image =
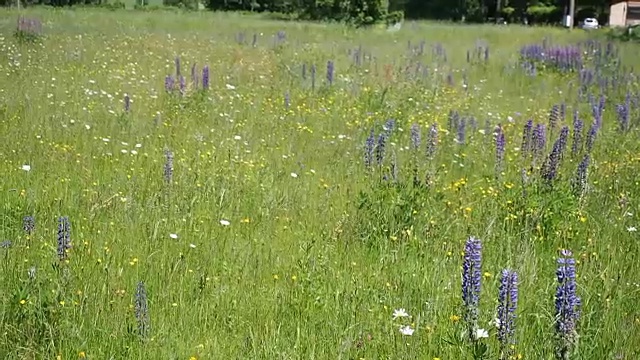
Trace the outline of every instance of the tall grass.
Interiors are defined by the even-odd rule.
[[[27,9],[25,16],[42,19],[43,37],[37,42],[19,42],[12,37],[19,13],[2,9],[0,52],[0,122],[1,218],[2,260],[0,358],[191,359],[263,358],[268,359],[452,359],[501,357],[495,322],[502,269],[517,272],[518,297],[513,350],[514,358],[553,359],[558,348],[555,302],[558,251],[571,250],[576,260],[576,290],[581,302],[573,359],[636,359],[640,353],[640,313],[638,309],[638,183],[637,105],[633,105],[629,131],[619,132],[616,105],[623,104],[627,89],[635,100],[637,85],[629,75],[639,52],[631,46],[617,46],[623,69],[605,70],[606,64],[592,65],[619,85],[590,85],[581,97],[578,75],[539,68],[533,77],[518,62],[520,47],[544,41],[562,45],[586,41],[588,34],[557,29],[405,23],[400,32],[349,29],[334,25],[274,22],[231,14],[191,14]],[[482,272],[477,324],[489,337],[468,341],[462,297],[462,252],[469,237],[482,240]],[[551,108],[562,103],[567,108],[535,164],[523,157],[522,134],[527,119],[548,125]],[[571,135],[552,185],[539,174],[564,124],[572,130],[575,109],[586,125],[579,151],[571,153]],[[575,193],[576,171],[587,153],[583,142],[594,120],[587,95],[607,95],[603,120],[590,155],[584,189]],[[376,144],[384,133],[385,155],[365,167],[366,142],[373,132]],[[432,156],[426,155],[432,125],[439,137]],[[504,154],[497,158],[494,131],[504,135]],[[210,67],[209,90],[201,89],[203,66]],[[460,124],[449,122],[455,111],[466,121],[462,142]],[[333,84],[327,84],[327,62],[334,62]],[[176,75],[175,59],[180,59],[183,90]],[[164,87],[168,75],[176,78],[169,92]],[[191,79],[191,66],[196,63],[197,86]],[[69,219],[58,234],[59,218]],[[478,49],[489,48],[488,59]],[[125,112],[125,94],[131,103]]]

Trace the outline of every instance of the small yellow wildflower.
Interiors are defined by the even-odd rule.
[[[450,319],[452,322],[456,322],[460,320],[460,316],[456,315],[452,315],[451,314]]]
[[[86,358],[86,353],[84,351],[80,351],[78,355],[79,358]]]

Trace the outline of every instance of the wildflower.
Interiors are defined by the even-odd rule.
[[[481,339],[482,338],[488,338],[489,336],[488,331],[484,329],[480,328],[477,328],[474,334],[474,339],[477,340]]]
[[[312,63],[310,71],[311,73],[311,77],[312,89],[315,89],[316,70],[316,65]]]
[[[328,61],[327,64],[327,69],[326,74],[327,82],[331,85],[333,84],[334,76],[334,69],[335,71],[334,62],[332,61]]]
[[[9,240],[5,240],[1,242],[0,243],[0,248],[8,249],[9,248],[12,246],[12,242]]]
[[[186,81],[184,77],[185,76],[180,75],[178,78],[179,82],[179,89],[181,93],[182,94],[184,95],[186,91]]]
[[[399,330],[401,334],[405,336],[412,336],[415,330],[408,325],[406,326],[401,326]]]
[[[549,115],[549,124],[548,126],[552,134],[560,117],[560,109],[558,105],[553,105]]]
[[[227,220],[222,219],[221,221],[220,219],[220,224],[224,226],[229,226],[231,223]]]
[[[198,87],[198,83],[197,70],[196,63],[194,63],[192,64],[191,73],[191,80],[194,88],[196,88]]]
[[[59,259],[62,261],[67,259],[67,252],[71,247],[70,232],[71,228],[70,223],[68,217],[65,216],[58,219],[58,226],[57,241],[58,245],[57,252]]]
[[[627,231],[630,232],[636,232],[637,230],[637,228],[633,226],[629,226],[631,227],[627,227]]]
[[[416,150],[420,147],[421,139],[421,133],[420,126],[417,124],[413,124],[411,127],[411,140],[413,148]]]
[[[557,351],[557,355],[559,359],[567,359],[571,349],[577,337],[576,326],[580,316],[579,309],[581,301],[576,292],[576,284],[575,261],[572,257],[571,251],[566,250],[562,250],[561,255],[558,259],[558,268],[556,272],[558,283],[555,302],[556,308],[556,330],[559,340]]]
[[[293,172],[289,175],[293,178],[297,178],[298,176],[298,174],[294,172]]]
[[[176,77],[180,77],[181,75],[181,67],[180,58],[177,56],[175,59],[175,65],[176,73]]]
[[[468,328],[470,340],[474,340],[474,334],[477,328],[478,313],[478,309],[481,286],[481,279],[482,275],[481,268],[481,253],[482,247],[481,240],[471,236],[466,242],[465,246],[464,255],[462,279],[462,297],[464,308],[464,318]]]
[[[167,92],[171,92],[175,87],[175,80],[173,76],[171,75],[167,75],[165,78],[165,89]]]
[[[515,343],[514,333],[515,329],[515,322],[518,297],[518,274],[513,270],[503,269],[500,281],[498,301],[499,303],[497,311],[498,338],[501,346],[501,359],[509,359],[512,352],[511,345]]]
[[[124,111],[129,113],[130,109],[131,100],[128,94],[125,94],[124,97]]]
[[[138,332],[140,336],[144,338],[148,335],[150,328],[149,314],[148,312],[147,295],[144,283],[143,281],[139,281],[136,288],[135,297],[135,315],[138,325]]]
[[[164,178],[167,184],[171,184],[172,180],[174,167],[173,166],[173,154],[170,150],[166,149],[165,152],[164,176]]]
[[[387,137],[385,133],[381,133],[378,138],[377,144],[375,149],[376,155],[376,160],[378,165],[381,165],[384,159],[386,142],[387,141]]]
[[[463,144],[465,143],[466,125],[466,120],[465,118],[461,118],[458,123],[457,132],[457,136],[456,140],[458,144]]]
[[[533,132],[533,146],[534,156],[537,157],[541,156],[543,154],[546,144],[546,129],[544,124],[537,124]]]
[[[170,233],[172,234],[169,234],[169,237],[172,239],[178,239],[178,235],[174,233]]]
[[[209,71],[209,66],[204,66],[202,70],[202,88],[206,91],[209,87],[210,76]]]
[[[365,144],[365,167],[368,168],[372,165],[375,145],[375,136],[374,131],[375,130],[371,129],[369,137],[367,137]]]
[[[586,141],[586,147],[588,152],[590,152],[593,148],[594,143],[598,132],[598,126],[597,122],[594,121],[587,134]]]
[[[585,154],[582,160],[579,164],[577,168],[575,176],[572,183],[574,194],[578,196],[584,193],[587,184],[588,168],[590,161],[590,154]]]
[[[427,150],[427,156],[429,160],[433,160],[436,150],[436,148],[438,140],[438,128],[436,123],[434,123],[431,127],[428,135]]]
[[[498,172],[502,169],[505,151],[505,136],[503,131],[501,127],[499,127],[497,133],[495,141],[496,151],[496,171]]]
[[[398,318],[407,317],[409,317],[409,315],[404,308],[402,308],[394,310],[393,314],[393,318],[394,320]]]
[[[28,172],[31,170],[31,166],[27,164],[21,166],[21,170]]]
[[[528,155],[533,149],[532,136],[533,120],[529,119],[526,123],[523,129],[522,143],[521,150],[524,158],[525,156],[525,159]]]
[[[553,146],[552,150],[544,164],[541,170],[543,179],[550,184],[556,177],[562,151],[562,136],[556,140]]]
[[[23,230],[30,236],[35,229],[35,220],[33,216],[28,215],[23,218]]]
[[[583,129],[584,125],[583,121],[577,118],[577,111],[574,118],[573,128],[574,127],[573,131],[572,152],[574,155],[582,151],[582,147]]]

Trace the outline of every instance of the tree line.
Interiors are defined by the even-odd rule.
[[[357,25],[368,25],[382,22],[394,23],[406,18],[462,21],[469,22],[505,21],[511,23],[548,24],[559,23],[568,12],[569,0],[163,0],[165,6],[177,6],[186,8],[197,9],[200,1],[210,10],[221,11],[238,11],[267,12],[281,14],[290,18],[305,20],[332,21],[348,22]],[[602,24],[608,20],[609,1],[600,0],[581,0],[578,4],[576,19],[578,21],[587,17],[597,17]],[[60,6],[113,4],[113,0],[20,0],[22,5],[43,5]],[[0,6],[13,4],[19,0],[0,0]],[[149,0],[138,0],[137,7],[144,7]],[[114,0],[123,5],[120,0]]]

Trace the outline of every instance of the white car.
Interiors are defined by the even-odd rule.
[[[599,28],[599,24],[596,18],[587,18],[583,21],[582,26],[582,28],[585,29],[597,29]]]

